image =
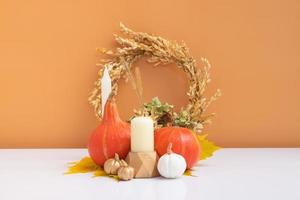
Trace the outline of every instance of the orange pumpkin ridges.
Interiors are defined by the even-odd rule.
[[[187,168],[190,169],[198,162],[201,151],[201,148],[199,143],[194,133],[189,129],[181,127],[165,127],[159,129],[155,131],[155,148],[159,156],[160,156],[164,155],[167,151],[168,146],[171,142],[172,144],[172,151],[175,153],[182,155],[185,159],[187,164]]]
[[[97,128],[93,132],[90,138],[88,146],[88,150],[91,157],[96,164],[103,167],[105,161],[110,158],[113,158],[116,153],[118,154],[121,159],[125,159],[130,149],[130,125],[122,120],[119,116],[116,104],[113,99],[109,99],[105,105],[103,118]]]

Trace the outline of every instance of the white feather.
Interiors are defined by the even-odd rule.
[[[104,112],[104,107],[109,96],[111,92],[111,79],[109,75],[109,72],[106,66],[103,73],[103,76],[101,82],[102,99],[102,115]]]

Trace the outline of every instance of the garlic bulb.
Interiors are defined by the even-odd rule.
[[[121,166],[118,171],[118,177],[122,180],[131,180],[134,176],[134,168],[129,166],[124,160],[121,160]]]
[[[166,178],[177,178],[181,176],[182,176],[185,171],[187,166],[184,157],[178,154],[172,152],[172,143],[170,143],[168,147],[167,153],[165,154],[159,159],[157,167],[160,174],[162,176]]]
[[[115,158],[107,159],[109,160],[105,161],[104,166],[104,170],[107,174],[111,174],[116,175],[118,171],[118,170],[121,166],[121,162],[119,158],[119,155],[117,154],[115,154]]]

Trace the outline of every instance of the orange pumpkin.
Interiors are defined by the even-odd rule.
[[[130,149],[130,125],[120,119],[115,101],[113,100],[108,100],[105,105],[103,118],[98,127],[93,132],[89,141],[88,148],[89,153],[94,162],[99,166],[103,166],[105,161],[110,158],[113,158],[115,154],[118,154],[121,159],[125,159]]]
[[[185,159],[187,164],[187,168],[190,169],[196,164],[199,159],[201,151],[200,145],[194,133],[189,129],[181,127],[165,127],[159,129],[155,131],[155,148],[159,156],[160,156],[164,155],[167,151],[168,146],[171,142],[173,145],[172,150],[176,153],[182,155]]]

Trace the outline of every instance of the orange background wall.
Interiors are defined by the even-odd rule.
[[[300,63],[299,54],[300,50],[299,35],[300,3],[296,0],[254,0],[250,1],[230,0],[203,1],[195,0],[185,1],[171,0],[133,1],[97,0],[62,0],[58,1],[44,0],[0,0],[0,147],[83,147],[87,142],[90,133],[97,124],[92,110],[87,101],[88,94],[97,75],[97,68],[95,64],[100,57],[95,52],[96,47],[115,48],[112,34],[118,32],[120,21],[135,30],[152,33],[175,40],[184,40],[190,48],[191,52],[200,63],[201,56],[207,57],[213,65],[212,74],[213,81],[208,91],[209,95],[218,87],[222,89],[223,97],[209,109],[218,113],[213,124],[208,129],[210,139],[225,147],[300,147],[300,83],[299,72]],[[185,94],[187,84],[184,74],[172,66],[154,69],[142,61],[137,64],[141,67],[145,93],[143,101],[148,101],[154,96],[158,96],[163,100],[181,107],[187,100]],[[123,118],[129,117],[131,110],[138,104],[129,84],[121,83],[118,101],[120,112]]]

